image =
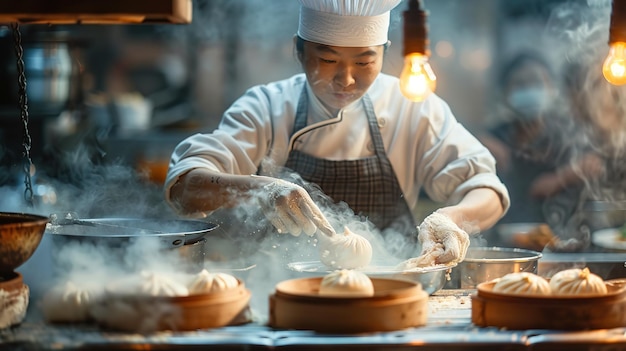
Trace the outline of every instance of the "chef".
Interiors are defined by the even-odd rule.
[[[444,264],[463,260],[469,243],[469,235],[493,226],[509,207],[508,191],[495,173],[495,162],[489,151],[457,121],[446,102],[432,93],[424,102],[411,102],[400,93],[398,78],[381,73],[385,51],[389,44],[387,36],[391,11],[401,0],[300,0],[301,5],[298,30],[294,40],[297,55],[304,72],[282,80],[250,88],[224,112],[220,125],[213,132],[196,134],[182,141],[173,152],[165,185],[165,197],[172,207],[184,215],[206,214],[253,199],[279,233],[335,236],[335,230],[323,214],[324,206],[310,195],[311,184],[337,203],[346,203],[355,214],[370,221],[383,232],[400,231],[416,249],[409,265]],[[432,199],[445,205],[426,217],[418,228],[414,214],[421,189]],[[305,182],[285,180],[284,175],[294,173]]]

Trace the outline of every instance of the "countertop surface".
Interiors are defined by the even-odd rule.
[[[48,324],[29,315],[20,325],[0,331],[0,350],[190,350],[213,349],[242,350],[305,350],[328,349],[373,350],[404,350],[409,349],[432,350],[620,350],[626,350],[626,328],[569,332],[549,330],[507,330],[493,327],[479,328],[471,323],[471,295],[475,290],[462,290],[444,289],[429,297],[429,313],[427,326],[390,332],[344,335],[322,334],[311,331],[273,329],[258,321],[243,325],[187,332],[162,332],[146,335],[114,332],[100,329],[93,325],[56,325]]]

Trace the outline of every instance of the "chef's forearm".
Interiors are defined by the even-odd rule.
[[[258,181],[249,176],[226,174],[200,168],[196,168],[182,175],[172,187],[170,191],[170,201],[181,213],[192,214],[200,212],[208,212],[225,207],[232,207],[244,200],[248,198],[250,189],[255,188]]]
[[[470,234],[476,233],[490,228],[502,217],[504,210],[501,199],[497,192],[490,188],[478,188],[468,192],[458,204],[451,206],[440,208],[438,212],[448,216],[460,227],[465,230]]]

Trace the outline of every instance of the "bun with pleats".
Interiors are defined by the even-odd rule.
[[[532,273],[526,272],[516,272],[507,274],[497,280],[493,288],[494,293],[495,292],[507,294],[530,295],[547,295],[551,294],[551,288],[549,282],[542,277]]]
[[[44,296],[40,306],[45,319],[49,322],[74,323],[89,321],[90,317],[90,309],[92,305],[98,301],[102,292],[94,287],[87,287],[78,285],[71,281],[68,281],[63,284],[58,285],[49,290]]]
[[[372,247],[369,241],[362,236],[352,232],[345,226],[343,234],[337,234],[331,237],[320,237],[319,244],[321,262],[330,267],[337,269],[354,269],[367,266],[371,262],[372,256]]]
[[[372,281],[366,274],[358,271],[343,269],[341,270],[334,271],[324,276],[320,284],[319,294],[325,296],[350,297],[367,297],[375,295]]]
[[[581,269],[575,268],[561,271],[555,274],[550,280],[550,284],[553,294],[558,295],[600,295],[607,294],[607,287],[602,278],[597,275],[590,272],[588,268]]]
[[[185,296],[190,294],[184,283],[178,281],[174,276],[170,276],[166,274],[159,274],[155,272],[147,271],[143,271],[138,274],[134,274],[126,277],[114,283],[107,288],[108,292],[113,295],[138,296],[168,297]]]
[[[189,293],[192,294],[197,294],[214,293],[234,288],[238,286],[239,284],[238,280],[232,275],[225,273],[212,273],[204,269],[196,275],[188,285]]]

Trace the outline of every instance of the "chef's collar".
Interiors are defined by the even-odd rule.
[[[346,47],[364,47],[382,45],[388,42],[388,34],[390,11],[402,1],[400,0],[300,0],[301,4],[298,32],[298,36],[305,40],[326,45]]]

